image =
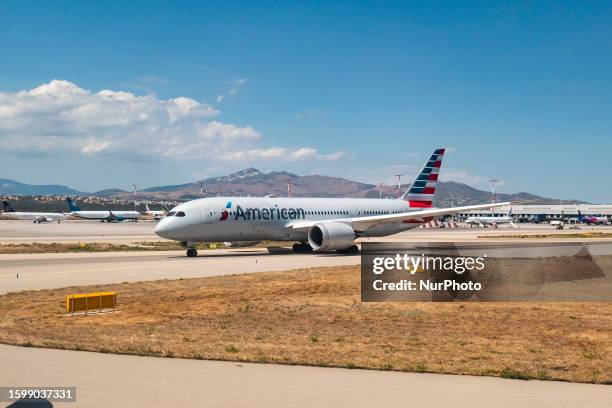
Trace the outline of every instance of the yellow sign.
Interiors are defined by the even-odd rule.
[[[116,307],[117,297],[117,292],[99,292],[95,293],[67,295],[66,300],[66,312],[69,313],[95,311],[101,311],[104,309],[113,309]]]

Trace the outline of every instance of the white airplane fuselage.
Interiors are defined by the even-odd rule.
[[[34,212],[2,212],[0,214],[3,218],[15,220],[30,220],[40,222],[47,222],[60,221],[65,219],[65,214],[61,213]]]
[[[478,217],[471,217],[467,218],[465,222],[468,224],[494,225],[499,225],[504,224],[513,223],[512,217],[504,216],[495,217],[491,216],[480,216]]]
[[[73,211],[69,214],[79,218],[93,220],[104,220],[111,219],[115,217],[120,220],[133,220],[138,219],[142,216],[139,212],[135,211],[109,211],[105,210],[101,211],[100,210],[94,211],[84,211]]]
[[[403,213],[419,210],[421,208],[410,208],[408,201],[397,199],[308,198],[237,197],[219,197],[199,199],[181,204],[171,210],[167,216],[159,222],[155,230],[156,234],[165,238],[188,242],[212,242],[272,240],[287,241],[307,241],[307,231],[297,230],[291,227],[292,223],[303,221],[332,221],[350,218]],[[419,226],[423,222],[403,222],[399,221],[375,226],[365,231],[356,231],[358,236],[371,237],[389,235]]]

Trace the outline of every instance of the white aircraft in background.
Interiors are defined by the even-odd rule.
[[[153,218],[158,221],[164,217],[165,217],[168,212],[168,211],[164,205],[162,205],[163,210],[150,210],[148,204],[145,204],[145,210],[146,210],[143,214],[148,215],[155,217]]]
[[[1,213],[2,217],[7,219],[20,220],[31,220],[35,223],[51,222],[56,221],[59,223],[65,219],[65,214],[58,212],[59,213],[39,212],[19,212],[14,210],[7,201],[3,201],[3,212]]]
[[[161,237],[182,242],[187,246],[187,256],[198,256],[194,245],[198,242],[236,242],[242,243],[265,240],[298,241],[293,247],[295,252],[324,251],[357,252],[358,248],[354,243],[355,238],[384,236],[411,229],[445,215],[479,209],[491,208],[510,204],[504,203],[477,205],[439,209],[431,206],[445,149],[436,149],[409,188],[400,199],[305,198],[249,197],[223,197],[198,199],[176,206],[157,225],[154,232]]]
[[[498,225],[505,224],[509,224],[514,227],[517,227],[511,215],[513,210],[511,208],[506,215],[500,216],[477,216],[466,218],[465,222],[471,226],[476,225],[483,226],[485,227],[489,225],[496,227]]]
[[[83,219],[104,221],[111,222],[117,222],[127,220],[136,221],[142,216],[138,211],[120,210],[113,211],[109,210],[90,210],[84,211],[80,209],[76,202],[67,196],[67,200],[70,211],[70,215]]]

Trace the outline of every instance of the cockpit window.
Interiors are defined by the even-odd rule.
[[[168,213],[167,216],[169,217],[174,216],[176,212],[174,211],[172,211]]]
[[[176,214],[176,217],[184,217],[185,215],[186,214],[182,211],[178,211]]]

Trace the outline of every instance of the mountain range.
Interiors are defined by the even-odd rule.
[[[207,196],[262,196],[266,195],[287,196],[290,188],[291,195],[297,197],[355,197],[372,198],[385,197],[389,198],[398,196],[397,186],[383,185],[381,189],[377,185],[353,181],[342,178],[320,175],[308,175],[302,176],[284,171],[262,172],[254,168],[249,168],[226,176],[214,177],[191,183],[153,187],[137,191],[138,199],[173,201],[187,200]],[[0,179],[0,194],[25,195],[92,195],[123,199],[133,199],[135,193],[113,188],[87,194],[62,185],[31,185],[10,180]],[[491,200],[491,193],[462,183],[450,181],[439,181],[435,204],[439,206],[465,205],[488,202]],[[495,201],[510,201],[534,204],[557,204],[561,201],[556,198],[548,198],[524,192],[510,194],[506,193],[496,193]],[[569,204],[583,202],[573,199],[564,199],[563,202]],[[401,191],[405,191],[409,185],[402,185]]]

